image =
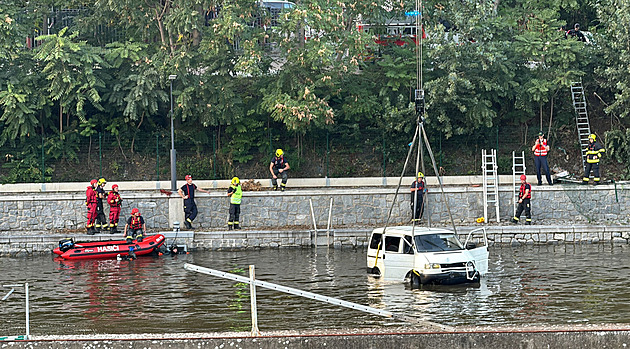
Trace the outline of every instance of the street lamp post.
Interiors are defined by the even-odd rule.
[[[177,185],[176,162],[176,152],[174,144],[174,131],[173,118],[174,120],[173,111],[173,93],[172,95],[173,87],[173,82],[177,77],[177,75],[169,75],[170,85],[170,111],[171,133],[171,149],[170,153],[171,169],[171,189],[173,192],[177,191]]]

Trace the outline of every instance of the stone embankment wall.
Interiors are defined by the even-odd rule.
[[[244,193],[240,220],[244,230],[228,232],[226,226],[229,205],[224,188],[215,186],[210,195],[200,193],[197,199],[199,214],[194,223],[196,232],[186,243],[191,248],[213,249],[299,247],[330,245],[336,247],[365,247],[372,227],[384,225],[394,197],[398,195],[388,225],[408,224],[410,218],[409,191],[405,186],[397,195],[394,187],[380,187],[301,189],[292,189],[286,192],[260,191]],[[495,223],[494,210],[489,208],[488,237],[491,243],[510,244],[630,242],[629,208],[630,196],[627,183],[614,185],[586,186],[574,185],[534,186],[532,204],[533,226],[512,225],[509,221],[513,214],[513,192],[510,185],[500,189],[500,224]],[[71,188],[66,191],[18,193],[0,187],[0,255],[49,251],[61,237],[70,236],[83,240],[86,211],[83,193]],[[122,229],[132,207],[138,207],[145,218],[150,232],[172,231],[173,221],[183,221],[182,199],[176,194],[169,196],[155,188],[135,191],[120,190],[124,200],[120,224]],[[461,235],[481,225],[473,222],[484,215],[482,187],[472,184],[446,187],[444,195],[448,201],[453,219]],[[430,218],[434,226],[449,226],[450,220],[448,211],[439,188],[430,187],[423,225],[427,224],[426,218]],[[315,236],[313,229],[313,215],[319,231],[327,228],[329,217],[333,231],[326,241],[326,233],[321,231]],[[112,239],[110,234],[101,234],[88,239]],[[140,187],[144,184],[126,183],[122,188]]]
[[[284,229],[288,227],[305,226],[312,227],[311,201],[318,229],[328,225],[330,203],[332,199],[331,223],[333,227],[370,226],[384,224],[395,196],[395,188],[376,188],[366,187],[353,189],[296,189],[285,192],[260,191],[244,193],[241,208],[241,225],[249,229]],[[576,185],[534,186],[532,202],[533,223],[546,225],[563,223],[572,224],[628,224],[630,216],[630,195],[627,184],[590,187]],[[62,193],[54,192],[17,194],[0,192],[0,235],[41,232],[45,233],[84,228],[86,219],[86,208],[83,193]],[[155,189],[150,191],[138,191],[120,190],[124,200],[122,210],[121,225],[128,216],[133,206],[139,208],[151,230],[171,230],[173,221],[183,222],[182,199],[176,194],[168,196]],[[475,219],[484,215],[482,187],[456,186],[443,189],[455,224],[474,224]],[[200,193],[196,199],[199,213],[194,225],[197,230],[220,229],[226,227],[229,203],[224,191],[218,188],[209,194]],[[424,217],[436,224],[450,223],[449,213],[438,188],[430,188]],[[400,190],[389,221],[390,225],[408,223],[410,218],[409,192],[406,187]],[[513,193],[507,185],[500,190],[500,218],[505,224],[513,215]],[[494,209],[490,208],[488,213],[490,222],[495,222]]]

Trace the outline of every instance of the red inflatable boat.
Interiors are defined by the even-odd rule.
[[[74,242],[73,239],[64,239],[59,241],[59,246],[52,251],[64,259],[92,259],[121,258],[128,259],[132,257],[149,254],[160,249],[164,244],[166,240],[164,236],[160,234],[145,237],[141,242],[134,240],[130,242],[123,240],[116,240],[85,242]]]

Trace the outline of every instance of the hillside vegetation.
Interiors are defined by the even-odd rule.
[[[399,176],[415,127],[414,91],[421,86],[426,95],[425,125],[440,167],[448,174],[480,174],[480,149],[498,148],[500,171],[511,172],[511,151],[527,151],[539,129],[547,133],[552,146],[551,165],[579,175],[581,164],[569,87],[572,81],[583,81],[593,130],[605,144],[604,177],[623,179],[630,176],[630,131],[626,130],[630,99],[630,49],[630,8],[621,0],[570,1],[458,1],[424,1],[421,20],[426,37],[422,40],[404,34],[388,43],[388,24],[396,20],[414,21],[415,0],[385,4],[368,0],[339,1],[303,0],[275,17],[252,0],[148,0],[144,1],[4,0],[0,11],[0,148],[2,152],[1,182],[82,181],[102,175],[111,180],[152,180],[169,178],[171,95],[179,178],[188,172],[198,178],[267,177],[269,160],[276,148],[284,148],[292,167],[291,177]],[[577,21],[591,36],[588,44],[564,34]],[[417,74],[421,52],[421,75]]]

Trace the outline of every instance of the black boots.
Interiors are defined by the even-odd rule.
[[[184,223],[186,228],[188,229],[192,229],[193,228],[191,223],[187,218]]]

